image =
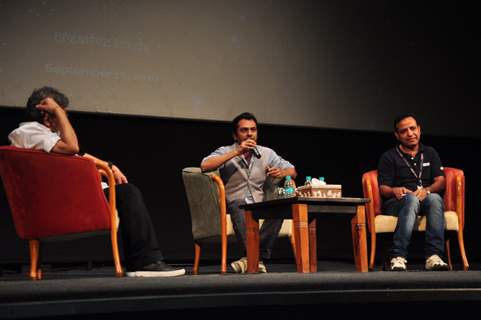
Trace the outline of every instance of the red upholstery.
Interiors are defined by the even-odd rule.
[[[366,197],[369,197],[366,195],[372,194],[372,200],[369,196],[370,199],[368,211],[369,215],[373,213],[377,215],[381,214],[381,203],[382,205],[381,199],[377,176],[377,170],[373,170],[365,173],[362,178],[363,192]],[[367,191],[370,186],[371,190]]]
[[[464,229],[464,218],[465,210],[464,206],[465,202],[465,179],[464,174],[462,170],[448,167],[444,167],[444,172],[446,176],[446,186],[444,198],[445,211],[456,211],[458,215],[461,230]],[[459,189],[460,190],[460,194],[456,191]]]
[[[60,237],[103,231],[110,231],[110,236],[116,275],[123,276],[118,249],[115,198],[115,181],[112,173],[106,164],[94,162],[82,157],[48,153],[41,151],[17,148],[10,146],[0,146],[0,175],[3,181],[5,191],[11,210],[15,227],[19,237],[29,241],[30,253],[30,277],[35,280],[42,279],[42,271],[38,268],[39,248],[39,243],[42,239]],[[107,176],[111,187],[108,202],[101,187],[99,172],[96,167]]]
[[[23,149],[7,146],[9,147],[0,147],[0,172],[18,236],[22,239],[39,239],[47,237],[102,230],[110,230],[110,214],[108,204],[100,185],[100,178],[95,165],[92,161],[81,157],[46,153],[42,151]]]

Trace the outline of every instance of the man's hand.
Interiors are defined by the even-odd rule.
[[[391,189],[396,199],[399,200],[404,197],[404,196],[408,194],[413,193],[412,191],[404,187],[395,187]]]
[[[266,172],[268,176],[277,177],[275,178],[280,178],[284,177],[283,170],[277,167],[267,167],[267,171]]]
[[[50,97],[47,97],[40,102],[40,104],[36,105],[36,108],[41,111],[43,111],[51,115],[55,116],[57,112],[62,111],[60,112],[64,112],[64,109],[58,105],[56,101]]]
[[[126,177],[117,166],[113,165],[111,169],[115,179],[116,183],[119,184],[128,183],[128,181]]]
[[[239,148],[238,150],[239,154],[244,154],[251,151],[256,145],[257,145],[255,140],[251,139],[246,139],[239,144]]]
[[[427,197],[428,193],[428,189],[422,188],[418,188],[414,193],[419,200],[420,201],[422,201]]]
[[[79,146],[76,134],[71,124],[68,119],[67,114],[63,107],[58,104],[53,98],[47,97],[40,102],[36,107],[42,114],[42,124],[49,128],[53,132],[58,132],[60,139],[54,146],[51,151],[56,153],[75,154],[79,152]]]

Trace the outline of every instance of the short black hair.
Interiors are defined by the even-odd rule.
[[[43,114],[36,108],[36,105],[40,104],[42,100],[49,97],[51,98],[64,109],[68,107],[69,103],[68,97],[57,89],[49,86],[45,86],[34,90],[28,99],[26,106],[26,112],[25,114],[27,121],[36,121],[42,123]]]
[[[397,126],[402,120],[406,118],[411,117],[415,120],[418,126],[420,125],[419,121],[413,113],[404,113],[399,115],[395,118],[393,123],[394,127],[394,131],[397,132]]]
[[[237,116],[232,120],[232,127],[233,133],[236,133],[238,126],[238,122],[239,124],[240,120],[253,120],[256,124],[257,126],[257,120],[255,116],[252,113],[248,112],[244,112]]]

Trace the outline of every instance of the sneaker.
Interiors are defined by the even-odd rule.
[[[259,273],[267,273],[267,269],[265,265],[262,261],[259,261],[259,265],[258,269]]]
[[[404,258],[399,256],[391,259],[390,266],[390,270],[393,271],[406,271],[406,266],[407,260]]]
[[[231,266],[235,273],[245,273],[247,270],[247,259],[246,257],[242,257],[241,259],[234,261],[231,264]]]
[[[247,259],[246,257],[242,257],[242,258],[231,263],[231,266],[235,273],[245,273],[247,270]],[[267,273],[267,269],[263,262],[261,261],[259,261],[259,273]]]
[[[449,270],[449,268],[448,264],[443,261],[439,256],[435,254],[436,255],[432,255],[427,259],[426,260],[425,265],[425,269],[431,271],[442,271]]]
[[[139,269],[126,272],[127,277],[171,277],[183,275],[185,274],[185,269],[181,268],[174,268],[168,265],[162,261],[158,261],[147,265]]]

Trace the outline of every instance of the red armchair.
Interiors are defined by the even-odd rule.
[[[444,171],[446,178],[446,187],[444,196],[446,231],[452,231],[456,232],[459,246],[459,250],[464,270],[468,271],[469,265],[465,251],[463,234],[464,224],[465,179],[463,171],[455,168],[445,167]],[[376,233],[390,233],[394,232],[397,222],[397,217],[385,214],[381,212],[381,199],[377,177],[378,175],[377,170],[373,170],[363,174],[362,181],[364,197],[371,199],[366,205],[367,218],[371,241],[369,269],[373,269],[374,267],[376,248]],[[425,231],[426,225],[426,220],[425,216],[420,216],[415,227],[415,231]],[[453,269],[450,250],[449,236],[446,241],[446,252],[450,269]]]
[[[30,251],[30,277],[34,280],[41,279],[42,274],[38,264],[40,240],[59,240],[75,237],[82,234],[95,234],[106,231],[110,233],[116,276],[122,276],[122,271],[117,240],[117,219],[115,203],[115,188],[110,188],[109,204],[100,185],[100,172],[106,175],[111,186],[115,186],[115,180],[109,168],[101,163],[97,163],[82,157],[48,153],[41,151],[17,148],[10,146],[1,146],[0,151],[0,172],[18,236],[22,239],[28,240]]]

